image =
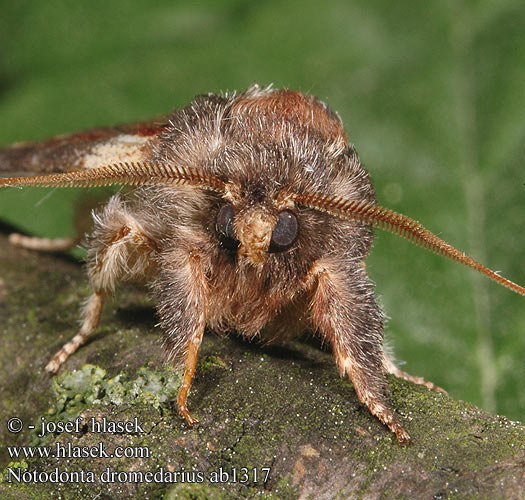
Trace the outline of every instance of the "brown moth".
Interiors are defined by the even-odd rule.
[[[81,329],[50,361],[45,369],[54,374],[98,326],[104,298],[113,293],[118,282],[136,278],[150,284],[163,332],[163,342],[168,360],[182,365],[185,375],[177,398],[178,410],[191,427],[197,422],[186,406],[205,327],[222,332],[233,330],[249,339],[259,336],[274,340],[310,329],[331,345],[340,374],[349,376],[360,400],[394,433],[401,444],[411,439],[390,407],[385,376],[387,372],[436,390],[442,390],[431,383],[409,375],[397,368],[383,349],[384,316],[375,299],[374,288],[363,266],[372,244],[374,226],[395,232],[422,246],[471,267],[523,296],[525,289],[491,271],[426,230],[416,221],[377,205],[374,188],[344,130],[340,118],[321,101],[298,92],[253,86],[244,93],[199,96],[183,110],[176,110],[164,120],[114,128],[102,128],[56,138],[36,144],[18,144],[0,151],[0,172],[39,174],[35,176],[0,178],[0,186],[89,186],[118,184],[138,186],[128,197],[113,196],[102,211],[94,214],[94,229],[86,238],[88,271],[92,292],[83,309]],[[48,240],[12,235],[12,243],[35,249],[62,250],[74,244],[75,240]]]

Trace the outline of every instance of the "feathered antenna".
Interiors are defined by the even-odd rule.
[[[295,202],[306,207],[326,212],[344,219],[354,220],[361,223],[366,224],[401,235],[413,243],[472,268],[493,280],[517,293],[525,296],[525,288],[503,277],[481,264],[430,232],[418,222],[408,217],[388,209],[366,201],[350,201],[337,197],[315,194],[294,194],[290,196]]]
[[[134,186],[151,185],[162,185],[166,186],[179,185],[194,185],[206,190],[222,193],[226,191],[225,183],[216,177],[208,174],[197,168],[177,166],[152,162],[122,162],[87,170],[28,177],[20,177],[0,178],[0,187],[13,186],[74,187],[108,186],[117,184]]]
[[[117,184],[134,186],[149,185],[194,185],[203,189],[225,194],[227,190],[224,182],[218,178],[193,167],[183,167],[152,162],[120,162],[92,169],[39,176],[0,178],[0,187],[14,186],[75,187],[108,186]],[[297,203],[306,207],[326,212],[344,219],[353,220],[399,234],[413,243],[472,268],[500,284],[525,297],[525,288],[501,276],[441,239],[425,228],[418,222],[406,216],[375,204],[364,201],[349,201],[340,197],[317,194],[301,194],[293,193],[289,196]]]

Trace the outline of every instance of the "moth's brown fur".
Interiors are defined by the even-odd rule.
[[[99,129],[93,134],[79,134],[35,145],[22,145],[0,152],[0,169],[28,171],[40,163],[40,170],[47,173],[90,168],[97,162],[108,165],[90,174],[65,174],[61,177],[0,179],[0,185],[21,184],[84,185],[90,182],[118,182],[141,185],[125,200],[116,195],[94,219],[94,229],[86,239],[89,275],[93,293],[84,306],[82,329],[56,355],[46,368],[54,373],[98,325],[104,297],[112,293],[120,280],[141,279],[148,283],[156,300],[167,358],[184,366],[184,377],[178,398],[179,411],[191,426],[196,422],[186,405],[205,326],[224,333],[232,329],[247,338],[259,337],[276,340],[309,328],[332,346],[339,373],[350,377],[360,400],[405,444],[410,439],[389,405],[385,374],[389,372],[440,391],[435,385],[400,371],[385,354],[383,347],[384,316],[375,299],[374,288],[363,266],[373,240],[371,224],[386,225],[480,271],[521,293],[525,290],[485,268],[430,233],[414,221],[377,206],[373,186],[353,147],[348,142],[340,118],[318,99],[288,90],[262,89],[255,85],[243,94],[200,96],[184,109],[175,111],[166,122],[119,129]],[[119,143],[127,156],[144,162],[117,165]]]

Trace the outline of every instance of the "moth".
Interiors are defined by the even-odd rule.
[[[177,399],[177,409],[191,427],[197,423],[186,405],[205,328],[220,332],[234,330],[249,340],[257,337],[273,341],[311,329],[331,346],[340,375],[348,375],[361,402],[405,444],[410,438],[390,405],[385,374],[389,373],[439,391],[432,383],[399,370],[383,348],[384,316],[376,301],[374,287],[365,270],[365,261],[372,244],[374,226],[395,232],[424,247],[470,267],[524,296],[525,289],[488,269],[425,229],[416,221],[378,205],[371,180],[348,139],[339,116],[317,98],[294,91],[253,86],[242,93],[197,96],[186,108],[174,111],[165,119],[113,128],[103,128],[57,137],[43,142],[17,144],[0,151],[0,172],[26,175],[0,178],[0,186],[95,186],[116,184],[134,186],[128,196],[114,195],[103,209],[93,214],[94,227],[85,240],[88,273],[92,292],[84,305],[79,332],[58,351],[45,368],[54,374],[97,327],[105,297],[114,293],[117,283],[132,279],[147,282],[155,300],[167,359],[183,368],[183,379]],[[37,239],[12,234],[12,243],[34,249],[64,250],[76,241]]]

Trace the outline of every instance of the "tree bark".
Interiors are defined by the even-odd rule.
[[[89,292],[81,264],[69,257],[37,254],[10,247],[5,234],[0,236],[0,389],[1,393],[0,460],[2,498],[56,499],[58,492],[66,499],[174,498],[261,498],[274,499],[389,498],[525,498],[525,426],[394,377],[389,378],[392,404],[413,441],[407,447],[398,446],[394,436],[359,403],[349,380],[339,378],[331,355],[308,338],[273,348],[245,342],[233,335],[223,339],[207,331],[200,351],[196,377],[188,403],[201,424],[191,431],[176,413],[174,402],[180,377],[164,365],[153,306],[143,290],[129,285],[118,291],[116,300],[106,305],[99,330],[66,363],[57,377],[49,377],[43,370],[48,360],[75,332],[80,305]],[[70,457],[12,458],[7,447],[31,445],[62,451]],[[150,457],[122,458],[74,458],[75,453],[113,452],[116,446],[148,449]],[[38,437],[42,416],[46,422],[75,422],[80,415],[79,428]],[[6,422],[16,416],[24,425],[20,433],[8,432]],[[52,482],[55,469],[68,481],[58,484]],[[118,422],[129,422],[127,429],[110,429]]]

